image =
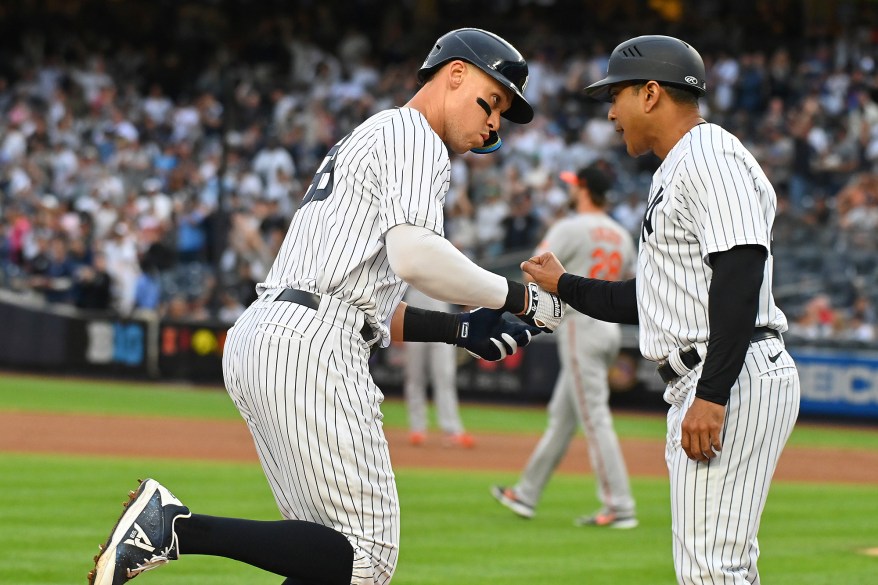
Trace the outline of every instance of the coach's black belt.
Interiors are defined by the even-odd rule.
[[[320,299],[320,294],[313,293],[297,289],[285,289],[274,299],[277,301],[283,301],[295,303],[315,310],[319,307]],[[360,333],[364,341],[371,344],[377,336],[367,322],[362,326]]]
[[[669,361],[666,360],[658,365],[657,370],[660,376],[665,383],[670,383],[687,372],[678,373],[673,367]],[[701,362],[701,357],[695,347],[680,352],[679,356],[682,363],[691,371],[695,366]],[[780,338],[781,334],[776,330],[768,327],[759,327],[755,329],[749,341],[752,343],[775,338]]]

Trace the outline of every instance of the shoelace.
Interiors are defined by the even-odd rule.
[[[141,564],[136,565],[134,569],[127,569],[127,576],[129,579],[134,577],[143,572],[154,569],[169,562],[169,557],[173,548],[173,544],[167,547]]]

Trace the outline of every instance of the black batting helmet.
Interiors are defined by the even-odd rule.
[[[706,95],[705,67],[701,56],[695,49],[685,42],[673,37],[658,35],[647,35],[634,38],[619,44],[609,57],[607,74],[605,78],[586,87],[585,91],[588,96],[601,101],[610,101],[609,90],[611,85],[625,81],[646,81],[653,80],[660,83],[690,90],[700,97]]]
[[[530,122],[533,118],[533,109],[523,95],[528,79],[528,68],[525,59],[512,45],[497,35],[481,29],[473,28],[462,28],[447,33],[437,40],[418,72],[418,79],[423,83],[440,67],[450,61],[460,59],[476,66],[513,92],[514,96],[512,106],[501,116],[513,122],[523,124]]]

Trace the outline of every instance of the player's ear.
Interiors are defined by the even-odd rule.
[[[657,104],[661,96],[661,88],[657,81],[649,80],[643,87],[641,91],[643,97],[644,109],[645,113],[651,111]]]
[[[453,60],[447,66],[447,76],[452,88],[456,88],[462,85],[467,73],[467,66],[465,62],[461,60]]]

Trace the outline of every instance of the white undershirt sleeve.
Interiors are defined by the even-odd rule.
[[[455,304],[499,308],[505,304],[509,286],[505,278],[483,269],[470,260],[447,240],[429,229],[409,224],[398,224],[386,232],[385,240],[388,260],[394,273],[415,288],[435,299]]]

